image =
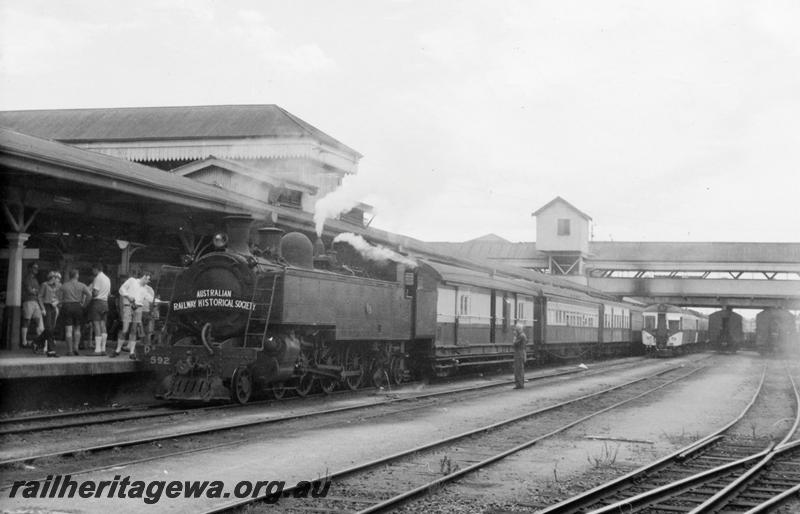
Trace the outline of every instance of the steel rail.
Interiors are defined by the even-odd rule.
[[[775,447],[771,447],[765,455],[753,466],[713,496],[690,511],[689,514],[699,514],[705,512],[709,512],[724,505],[739,490],[758,473],[762,472],[765,466],[771,462],[778,456],[783,453],[792,451],[800,447],[800,441],[792,445],[785,445],[779,448]]]
[[[264,419],[257,419],[244,422],[235,422],[212,427],[188,430],[155,436],[108,442],[93,445],[0,460],[0,466],[17,463],[29,462],[37,459],[57,457],[66,455],[139,445],[169,439],[180,438],[260,425],[282,422],[311,417],[333,414],[418,400],[478,391],[505,386],[512,384],[512,379],[492,383],[408,396],[400,398],[390,398],[381,401],[369,403],[282,416]],[[537,376],[526,379],[526,381],[537,381],[577,373],[588,373],[583,370],[569,370],[551,374]],[[606,370],[602,369],[596,372],[601,373]]]
[[[345,390],[309,395],[305,397],[275,398],[250,402],[246,405],[230,403],[226,404],[196,405],[179,407],[165,403],[151,404],[137,408],[133,406],[104,409],[82,412],[75,412],[16,418],[0,421],[0,424],[14,424],[51,419],[59,419],[67,417],[78,418],[118,413],[122,415],[104,418],[85,420],[77,419],[53,425],[44,424],[0,429],[0,436],[22,433],[27,433],[112,423],[126,420],[163,417],[186,414],[192,412],[200,412],[231,409],[242,409],[276,403],[293,402],[310,398],[321,398],[344,394],[355,394],[377,390],[374,386],[353,391]],[[146,412],[157,408],[165,409],[158,412]],[[418,382],[410,382],[402,385],[413,385]]]
[[[382,465],[416,453],[432,449],[482,433],[488,432],[498,428],[579,402],[589,399],[654,378],[679,369],[684,366],[675,366],[646,377],[637,379],[593,393],[528,412],[514,417],[425,444],[343,469],[327,475],[326,479],[339,478]],[[463,475],[530,446],[543,439],[567,429],[590,418],[629,402],[633,401],[691,375],[705,369],[703,366],[637,396],[618,403],[599,411],[583,417],[556,430],[480,462],[404,493],[361,512],[370,512],[386,508],[447,481],[453,480]],[[209,514],[227,511],[266,499],[266,494],[259,497],[233,501],[201,512]],[[297,487],[292,487],[283,490],[284,497],[290,495]]]
[[[184,414],[196,411],[219,410],[234,408],[246,408],[259,405],[302,401],[308,398],[324,398],[336,395],[356,394],[377,390],[377,387],[371,386],[352,391],[346,389],[334,391],[330,393],[320,393],[312,394],[302,397],[272,398],[250,402],[245,406],[234,404],[199,405],[180,408],[175,408],[171,411],[141,414],[146,411],[159,408],[168,409],[170,405],[163,402],[138,406],[115,407],[60,413],[55,413],[0,419],[0,426],[6,426],[55,419],[73,418],[77,420],[53,425],[44,424],[29,426],[21,426],[9,428],[0,428],[0,436],[77,427],[104,424],[133,419],[163,417]],[[586,372],[582,369],[570,369],[549,374],[544,377],[534,377],[525,379],[527,381]],[[128,412],[128,415],[81,421],[77,418],[82,418],[112,413],[121,413]],[[502,380],[483,385],[487,387],[512,384],[514,380]],[[612,364],[601,369],[611,369],[618,366],[624,366],[632,363],[625,362]],[[401,384],[400,387],[405,387],[420,383],[418,380]],[[449,380],[442,383],[453,382]]]
[[[760,514],[766,512],[770,512],[772,508],[787,500],[794,495],[800,493],[800,482],[796,485],[788,489],[768,500],[757,506],[756,506],[745,512],[745,514]],[[800,443],[800,441],[796,441],[790,444],[795,445]],[[783,449],[790,445],[784,445],[782,448]]]
[[[597,501],[620,487],[633,481],[645,474],[667,465],[675,461],[681,461],[715,443],[723,438],[723,434],[742,419],[749,411],[755,403],[761,391],[765,381],[767,368],[765,364],[762,369],[761,377],[755,392],[742,411],[728,423],[721,428],[694,442],[660,459],[645,465],[622,476],[598,486],[585,492],[538,511],[537,514],[562,514],[575,512]]]
[[[787,449],[787,445],[787,441],[794,435],[800,422],[800,393],[791,373],[786,369],[788,375],[793,388],[795,399],[795,406],[796,414],[794,423],[787,433],[776,446],[773,450],[754,466],[749,469],[742,475],[737,478],[706,501],[690,512],[690,514],[696,514],[716,508],[730,501],[733,495],[744,488],[746,484],[758,474],[762,472],[765,466],[773,460],[778,455]],[[788,446],[791,449],[800,445],[800,444],[795,444]]]
[[[694,514],[710,511],[714,506],[718,506],[744,483],[762,469],[773,457],[777,448],[777,444],[772,444],[765,449],[752,455],[721,465],[664,485],[592,511],[592,514],[601,514],[624,511],[629,511],[662,500],[666,496],[670,495],[674,496],[709,480],[731,472],[735,469],[746,465],[751,467],[743,474],[737,477],[722,490],[691,511]],[[800,403],[796,409],[796,420],[787,435],[783,438],[782,443],[786,441],[794,432],[800,422]],[[790,380],[794,389],[796,401],[800,401],[796,385],[790,373]],[[758,394],[762,390],[759,386]]]

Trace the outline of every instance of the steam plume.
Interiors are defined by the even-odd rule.
[[[354,175],[350,175],[344,178],[340,187],[321,198],[315,203],[314,212],[314,219],[317,235],[321,236],[323,231],[325,220],[336,216],[353,208],[369,193],[364,181],[359,179]]]
[[[400,263],[413,268],[418,265],[415,261],[400,254],[388,248],[373,245],[364,240],[360,235],[349,233],[341,233],[334,238],[333,243],[341,242],[345,242],[349,244],[354,248],[366,259],[380,262],[391,261]]]

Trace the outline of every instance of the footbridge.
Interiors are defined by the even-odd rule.
[[[730,306],[740,308],[781,307],[800,310],[800,243],[673,243],[593,242],[585,259],[585,274],[588,285],[611,294],[679,305],[706,307]]]
[[[459,243],[429,243],[439,251],[466,259],[479,260],[498,265],[521,267],[563,277],[613,295],[637,299],[647,304],[661,302],[677,305],[715,308],[725,306],[760,309],[772,307],[800,310],[800,243],[753,243],[715,242],[695,243],[673,242],[589,242],[579,250],[541,250],[535,242],[513,243],[494,237]]]

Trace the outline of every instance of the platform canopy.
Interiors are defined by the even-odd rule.
[[[82,238],[88,242],[127,240],[149,245],[180,245],[175,235],[179,229],[202,234],[215,230],[222,216],[229,214],[249,214],[261,220],[273,216],[273,210],[266,200],[262,201],[139,164],[0,128],[0,170],[2,174],[3,229],[5,233],[17,231],[19,221],[33,220],[26,230],[40,238],[62,238]],[[103,247],[90,244],[88,248],[102,253]]]

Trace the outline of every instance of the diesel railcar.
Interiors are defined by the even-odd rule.
[[[646,307],[643,312],[644,324],[642,332],[642,340],[646,353],[651,356],[673,356],[694,351],[698,346],[706,341],[708,330],[708,321],[707,317],[697,312],[671,305],[663,304],[656,304]]]
[[[735,312],[730,308],[727,308],[711,313],[708,318],[708,338],[711,348],[718,352],[729,353],[736,353],[744,343],[743,323],[743,319],[741,315]]]
[[[784,353],[795,353],[800,351],[800,345],[795,316],[787,310],[776,308],[768,308],[756,315],[756,350],[761,354]]]
[[[158,375],[157,397],[172,400],[233,400],[244,404],[254,394],[269,390],[279,397],[290,391],[303,396],[318,388],[327,393],[338,387],[356,389],[366,383],[399,383],[413,376],[449,374],[460,369],[504,364],[513,361],[513,325],[521,324],[528,338],[528,360],[630,354],[637,343],[636,324],[641,325],[641,308],[569,288],[537,284],[522,276],[432,259],[409,259],[399,255],[379,262],[362,257],[351,245],[340,243],[335,254],[316,248],[303,233],[280,235],[266,228],[265,237],[252,249],[248,244],[250,220],[230,219],[227,246],[200,257],[187,268],[162,274],[158,289],[162,298],[170,298],[158,337],[143,349],[142,360]]]

